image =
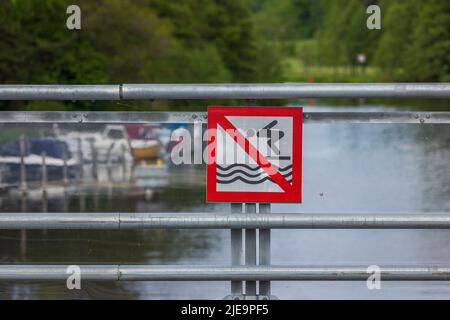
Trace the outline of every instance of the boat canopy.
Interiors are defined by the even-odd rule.
[[[67,143],[58,139],[50,138],[30,138],[26,140],[26,145],[25,156],[32,154],[36,155],[40,155],[45,152],[46,156],[54,158],[63,159],[64,157],[64,153],[66,151],[67,159],[71,159],[71,154],[68,148]],[[0,147],[0,156],[20,156],[20,141],[18,140],[13,142],[6,144]]]

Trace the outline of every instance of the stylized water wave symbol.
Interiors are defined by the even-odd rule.
[[[239,180],[245,183],[252,184],[259,184],[269,180],[269,181],[273,182],[273,181],[265,172],[261,172],[255,175],[251,175],[243,174],[240,172],[236,171],[226,175],[225,178],[229,178],[227,179],[222,179],[225,177],[218,175],[219,178],[217,178],[216,182],[220,184],[229,184]],[[282,174],[282,176],[290,183],[292,180],[292,171]],[[255,180],[251,179],[252,178],[256,178],[260,176],[264,174],[263,178]]]
[[[263,171],[259,172],[255,174],[251,174],[243,170],[241,170],[237,169],[228,173],[221,173],[218,171],[216,175],[219,177],[225,178],[233,176],[237,174],[243,175],[250,178],[254,178],[258,177],[262,175],[266,175],[267,174]],[[283,174],[287,175],[292,173],[292,170],[288,171],[290,172],[286,172]]]
[[[232,165],[221,167],[223,166],[217,165],[218,172],[219,171],[227,171],[231,169],[239,167],[240,170],[244,169],[252,171],[257,171],[261,168],[257,165],[255,166],[251,166],[243,164],[232,164]],[[283,168],[278,168],[274,165],[272,163],[272,166],[278,170],[280,172],[284,172],[292,168],[292,164],[287,166]]]
[[[220,184],[229,184],[239,180],[245,183],[252,184],[259,184],[268,181],[275,183],[266,172],[262,170],[258,165],[254,166],[243,164],[234,164],[227,166],[223,166],[217,165],[217,178],[216,182]],[[292,164],[282,168],[278,168],[274,166],[290,184],[292,180]]]
[[[272,179],[268,176],[265,177],[259,180],[255,181],[248,180],[240,176],[236,176],[236,177],[230,180],[227,180],[225,181],[217,179],[217,183],[224,184],[229,184],[239,180],[248,184],[259,184],[269,180],[274,183]],[[292,182],[292,178],[286,179],[287,181],[287,182],[291,183]]]

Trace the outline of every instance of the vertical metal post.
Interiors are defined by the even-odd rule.
[[[255,266],[257,261],[256,256],[256,229],[245,229],[245,266]],[[256,281],[246,281],[246,296],[256,296]],[[256,213],[256,203],[245,203],[245,213]]]
[[[48,200],[47,193],[44,192],[42,195],[42,212],[48,212]],[[48,233],[47,232],[47,229],[44,229],[44,234]]]
[[[69,212],[69,195],[66,191],[66,193],[64,193],[63,200],[63,208],[64,212]]]
[[[84,167],[84,157],[82,147],[82,142],[83,142],[81,138],[78,138],[78,148],[77,152],[78,156],[78,170],[77,174],[78,186],[78,194],[80,202],[84,202],[83,188],[83,184],[84,172],[83,173]],[[80,203],[80,207],[81,209],[81,205]]]
[[[1,165],[0,168],[0,191],[3,187],[3,175],[5,171],[5,170]]]
[[[81,189],[80,187],[79,198],[79,208],[80,212],[84,212],[86,211],[85,208],[86,207],[85,194]]]
[[[48,198],[47,193],[44,193],[42,199],[42,211],[43,213],[47,213],[48,211]],[[45,231],[48,229],[44,229]]]
[[[27,185],[26,168],[25,159],[26,147],[26,143],[24,135],[21,135],[20,140],[20,157],[21,165],[20,170],[21,186],[21,190],[24,195],[27,191]]]
[[[259,265],[265,266],[269,266],[271,262],[271,229],[259,229]],[[270,281],[259,281],[259,294],[263,296],[270,296]],[[259,213],[262,214],[271,213],[271,203],[259,203]]]
[[[42,152],[41,157],[42,155],[42,171],[41,169],[42,175],[42,191],[44,196],[46,196],[47,192],[48,177],[46,161],[46,152]]]
[[[100,187],[98,183],[96,183],[94,187],[94,192],[93,196],[94,208],[95,211],[98,211],[99,207],[99,189]]]
[[[122,144],[122,173],[123,181],[125,181],[126,180],[127,170],[126,154],[127,150],[125,146],[125,145]]]
[[[20,233],[20,245],[21,259],[24,261],[27,253],[27,231],[26,229],[22,229]],[[23,212],[23,213],[27,211],[27,195],[24,193],[22,193],[21,198],[21,212]]]
[[[111,160],[111,156],[112,150],[114,146],[114,141],[109,147],[107,152],[106,159],[108,181],[111,182],[112,182],[112,175]]]
[[[48,211],[48,197],[46,192],[43,192],[42,199],[42,211],[43,213],[47,213]],[[42,232],[42,233],[46,238],[48,229],[43,229]]]
[[[25,260],[26,255],[27,251],[27,230],[21,230],[20,235],[20,241],[21,255],[21,259],[24,260]]]
[[[83,177],[84,160],[83,155],[82,146],[82,142],[81,138],[78,138],[78,162],[79,160],[78,169],[78,177],[79,181],[82,181]]]
[[[63,155],[63,182],[64,186],[67,186],[68,184],[68,159],[67,159],[68,157],[66,148],[64,148]]]
[[[195,121],[193,127],[193,132],[194,160],[194,164],[202,164],[202,158],[203,154],[202,149],[203,137],[202,128],[202,124],[203,123]]]
[[[92,140],[91,145],[91,149],[92,167],[92,175],[94,179],[94,180],[98,180],[98,176],[97,159],[97,152],[95,148],[94,142]]]
[[[241,265],[243,258],[243,229],[232,229],[230,234],[231,238],[231,259],[232,265]],[[231,296],[239,296],[243,295],[243,281],[231,281]],[[231,213],[242,214],[242,203],[231,203]]]

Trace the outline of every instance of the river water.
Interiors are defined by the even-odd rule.
[[[272,212],[309,213],[347,213],[396,212],[401,213],[450,212],[450,125],[389,124],[310,124],[304,126],[303,167],[303,204],[276,204],[272,206]],[[0,231],[0,263],[71,264],[171,264],[226,265],[230,263],[230,245],[229,230],[159,230],[129,231],[28,231],[25,235],[19,231]],[[450,263],[450,231],[442,230],[272,230],[272,264],[277,265],[436,265]],[[2,211],[43,211],[102,212],[113,211],[172,212],[229,211],[229,204],[205,204],[205,177],[204,166],[185,168],[170,168],[166,184],[144,193],[137,192],[134,186],[125,188],[112,184],[108,188],[85,189],[66,195],[56,192],[45,201],[38,197],[30,197],[24,201],[14,194],[1,195],[0,206]],[[0,283],[0,299],[47,298],[98,298],[185,299],[220,299],[229,294],[229,282],[172,282],[82,283],[82,289],[69,291],[63,282],[39,283],[5,283]],[[396,298],[423,299],[450,298],[450,284],[445,282],[382,282],[380,290],[368,290],[365,282],[313,282],[272,282],[272,293],[282,299],[391,299]],[[336,108],[317,106],[304,111],[393,111],[383,106]]]

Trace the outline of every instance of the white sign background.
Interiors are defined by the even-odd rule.
[[[288,167],[292,165],[293,141],[293,121],[292,117],[286,116],[274,117],[270,116],[227,116],[227,118],[239,131],[263,156],[267,157],[271,164],[280,170],[289,182],[292,178],[292,169]],[[275,182],[273,182],[269,179],[267,173],[261,168],[256,163],[233,139],[223,128],[218,125],[217,140],[217,156],[218,174],[224,174],[230,176],[222,177],[218,175],[216,185],[217,191],[262,192],[284,192]],[[289,159],[273,159],[269,156],[275,156],[274,151],[270,149],[267,137],[257,137],[255,132],[261,130],[275,120],[278,122],[271,130],[280,130],[284,132],[284,136],[276,142],[276,133],[272,139],[273,145],[280,151],[278,155],[291,158]],[[224,181],[228,182],[232,180],[236,180],[230,183],[219,183]],[[250,181],[254,183],[248,183],[241,180]]]

